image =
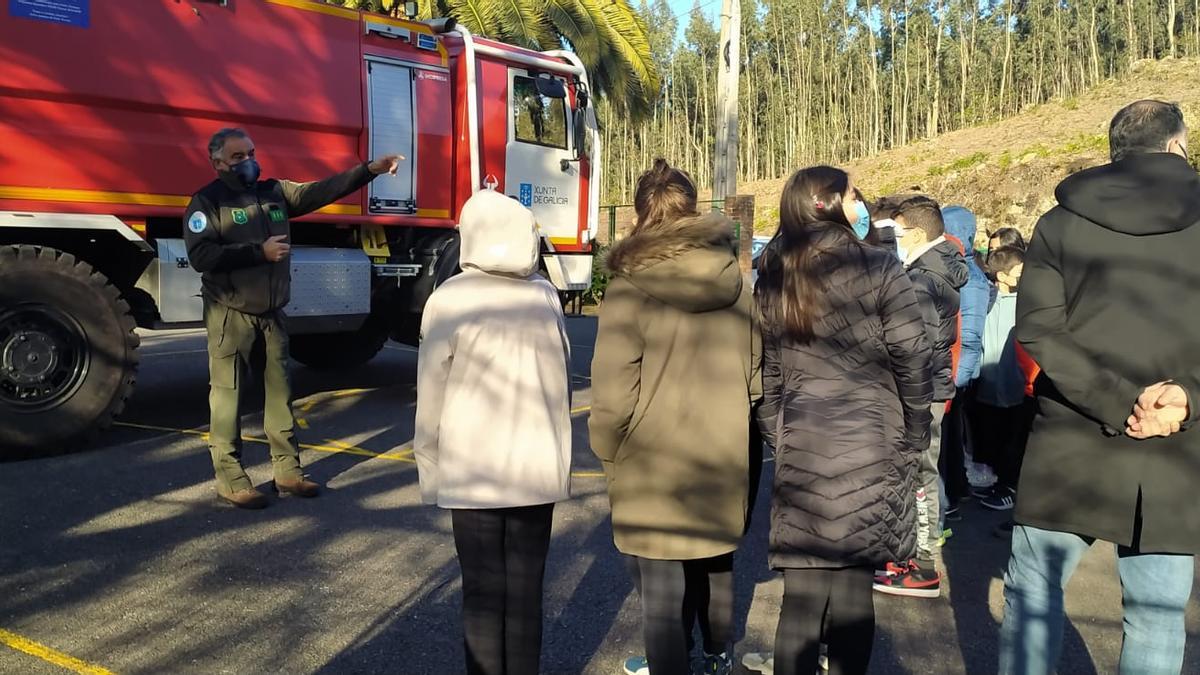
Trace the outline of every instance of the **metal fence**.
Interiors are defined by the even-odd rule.
[[[635,220],[634,206],[630,204],[624,205],[608,205],[599,207],[601,229],[599,240],[602,245],[608,246],[624,237],[632,227]],[[724,211],[725,200],[698,201],[698,206],[702,209],[707,205],[711,211]],[[740,222],[735,221],[735,235],[740,235]]]

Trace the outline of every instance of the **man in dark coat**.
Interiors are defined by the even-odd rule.
[[[1017,308],[1016,337],[1042,369],[1035,388],[1038,409],[1022,471],[1010,562],[1005,579],[1006,609],[1001,635],[1000,668],[1001,673],[1047,673],[1056,670],[1063,630],[1063,591],[1083,553],[1098,539],[1116,543],[1124,601],[1123,673],[1180,673],[1184,656],[1185,614],[1194,575],[1193,554],[1200,550],[1200,436],[1180,429],[1192,420],[1189,404],[1200,392],[1200,299],[1195,259],[1200,243],[1200,177],[1187,162],[1187,133],[1179,107],[1157,101],[1138,101],[1119,111],[1109,127],[1112,163],[1077,173],[1063,181],[1055,191],[1059,204],[1040,219],[1027,254]]]

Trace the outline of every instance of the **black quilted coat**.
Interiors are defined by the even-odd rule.
[[[930,372],[931,350],[913,287],[900,262],[891,253],[857,243],[844,225],[822,224],[815,243],[824,251],[816,261],[825,281],[824,306],[815,328],[817,337],[805,345],[781,336],[772,326],[764,326],[764,400],[758,411],[763,436],[776,452],[770,535],[770,564],[775,569],[872,565],[911,558],[915,550],[915,507],[913,497],[919,454],[928,447],[932,390]],[[775,255],[772,262],[762,274],[779,274]]]

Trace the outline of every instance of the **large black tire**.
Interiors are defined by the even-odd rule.
[[[357,331],[333,333],[301,334],[289,336],[290,354],[295,360],[308,367],[323,370],[355,367],[366,363],[376,356],[382,349],[388,338],[386,327],[372,314]]]
[[[123,410],[136,382],[139,340],[129,306],[105,276],[70,254],[46,247],[0,245],[0,461],[69,452],[85,445],[100,431],[107,428]]]
[[[461,272],[460,260],[461,240],[457,232],[452,232],[432,238],[423,244],[421,263],[431,267],[409,286],[407,294],[400,296],[405,298],[404,304],[390,309],[391,323],[390,336],[397,342],[415,347],[419,346],[422,312],[428,299],[434,291],[449,279]]]

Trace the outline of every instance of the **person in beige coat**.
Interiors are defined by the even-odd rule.
[[[460,219],[462,273],[438,287],[424,309],[418,364],[418,390],[414,449],[423,501],[451,510],[454,539],[462,572],[466,670],[470,675],[538,674],[541,648],[543,581],[554,503],[568,499],[571,464],[569,353],[561,303],[553,285],[536,275],[539,244],[532,212],[503,194],[488,190],[477,193],[465,203]]]
[[[599,329],[592,368],[593,402],[589,425],[592,450],[602,461],[607,476],[616,548],[635,560],[643,611],[646,658],[627,661],[626,672],[674,675],[690,672],[688,643],[693,623],[684,614],[705,611],[705,653],[709,669],[726,673],[732,620],[732,555],[743,535],[752,498],[750,491],[750,454],[750,425],[751,404],[762,395],[758,372],[759,337],[753,315],[751,291],[737,262],[733,224],[720,213],[698,214],[696,188],[687,174],[660,160],[639,179],[635,200],[638,222],[630,236],[612,247],[606,262],[613,277],[599,312]],[[709,583],[709,607],[684,609],[685,601],[706,594],[687,587]]]

